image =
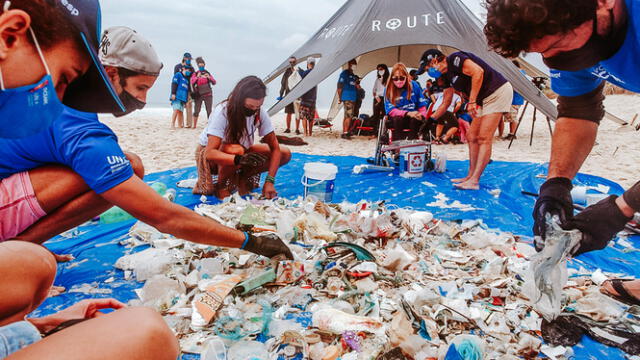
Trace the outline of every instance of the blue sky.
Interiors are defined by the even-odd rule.
[[[180,61],[183,53],[187,50],[195,56],[203,56],[207,62],[207,67],[218,81],[218,85],[214,88],[215,102],[223,100],[238,80],[247,75],[256,75],[263,78],[300,46],[314,33],[344,4],[346,0],[314,0],[310,1],[290,0],[188,0],[177,1],[157,0],[128,0],[124,1],[102,1],[103,28],[123,25],[133,28],[151,41],[165,65],[160,77],[149,95],[149,106],[168,106],[170,83],[174,65]],[[331,77],[320,86],[318,108],[328,107],[335,91],[335,82]],[[471,10],[481,16],[482,8],[478,0],[463,0]],[[275,100],[277,89],[274,85],[270,90],[269,105]],[[365,89],[369,89],[369,80],[364,83]]]

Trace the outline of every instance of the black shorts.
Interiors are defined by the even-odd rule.
[[[295,112],[295,108],[293,102],[285,107],[285,113],[288,114],[294,114]]]

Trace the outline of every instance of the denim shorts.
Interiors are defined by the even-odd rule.
[[[20,321],[1,327],[0,328],[0,359],[3,359],[16,352],[40,340],[41,336],[36,327],[28,321]]]

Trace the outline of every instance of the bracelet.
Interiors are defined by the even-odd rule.
[[[270,182],[270,183],[275,184],[275,179],[276,181],[275,177],[268,175],[267,174],[265,181],[265,183]]]
[[[246,245],[248,244],[249,240],[250,237],[248,232],[243,233],[245,234],[245,240],[240,248],[241,249],[245,249]]]

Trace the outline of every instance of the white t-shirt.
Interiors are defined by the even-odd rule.
[[[455,112],[455,108],[457,103],[462,101],[461,100],[460,96],[454,93],[453,96],[451,104],[447,111],[451,112]],[[436,95],[437,97],[436,101],[434,105],[433,110],[434,112],[437,111],[442,104],[444,100],[444,93],[440,93]]]
[[[376,80],[374,84],[373,92],[373,96],[376,97],[376,96],[380,97],[384,97],[385,88],[385,84],[382,83],[382,79],[380,78],[376,78]]]
[[[224,103],[217,106],[213,112],[206,127],[201,134],[199,141],[201,146],[207,146],[209,134],[220,138],[225,142],[229,143],[225,137],[225,132],[228,124],[227,115],[227,104]],[[263,137],[275,131],[268,113],[261,107],[259,123],[256,123],[256,116],[246,117],[247,125],[247,131],[240,141],[240,145],[241,145],[248,149],[250,147],[254,144],[254,133],[258,130],[259,136]]]

